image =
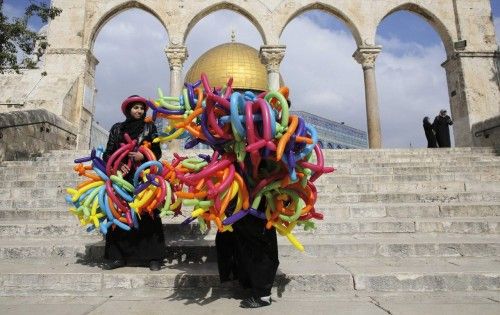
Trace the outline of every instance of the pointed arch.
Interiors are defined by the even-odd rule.
[[[443,23],[441,19],[437,17],[434,13],[422,6],[411,2],[408,2],[403,4],[398,5],[391,9],[378,21],[376,31],[377,31],[380,25],[384,19],[396,12],[401,11],[408,11],[417,15],[424,19],[427,23],[428,22],[439,35],[444,45],[447,56],[449,56],[454,52],[453,44],[453,40],[449,28]]]
[[[230,10],[242,15],[250,21],[255,27],[258,31],[262,38],[263,43],[265,44],[267,43],[266,36],[264,30],[256,17],[247,10],[235,4],[227,2],[220,2],[207,7],[202,10],[191,19],[188,24],[183,37],[183,42],[185,42],[190,32],[195,25],[201,20],[205,17],[217,11],[222,10]]]
[[[339,9],[331,5],[326,4],[319,2],[315,2],[300,8],[290,15],[279,31],[280,38],[284,30],[289,23],[298,16],[308,11],[315,10],[320,10],[328,13],[336,17],[342,21],[350,29],[351,33],[355,40],[358,46],[362,44],[362,41],[359,29],[356,25],[353,20],[348,17],[349,16]]]
[[[168,29],[159,14],[155,10],[144,4],[138,1],[132,0],[134,1],[129,1],[119,4],[103,14],[92,28],[90,36],[89,48],[93,49],[94,44],[97,37],[100,31],[105,24],[115,16],[127,10],[135,8],[140,9],[150,14],[156,18],[162,25],[169,36]]]

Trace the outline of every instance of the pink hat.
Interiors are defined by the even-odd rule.
[[[122,112],[126,117],[127,115],[128,106],[134,103],[140,103],[144,104],[145,110],[146,113],[148,109],[148,108],[146,99],[140,96],[136,95],[131,95],[133,96],[130,96],[122,102],[121,108]]]

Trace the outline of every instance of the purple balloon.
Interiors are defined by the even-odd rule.
[[[227,218],[222,222],[224,226],[225,225],[229,225],[233,224],[244,217],[248,214],[251,213],[247,210],[240,210],[240,211],[234,214]]]
[[[204,154],[198,154],[198,158],[199,157],[206,161],[206,162],[210,163],[211,159],[210,155]]]
[[[74,163],[80,163],[87,162],[92,160],[92,157],[90,156],[88,157],[87,157],[76,159],[75,158]]]
[[[249,211],[250,214],[258,218],[266,220],[266,216],[264,212],[261,212],[253,208],[250,208]]]
[[[199,144],[200,143],[200,139],[196,138],[193,138],[191,139],[187,142],[185,143],[184,148],[186,149],[190,149]]]
[[[195,219],[197,218],[189,217],[180,224],[185,225],[189,224],[195,220],[197,220]]]
[[[104,173],[106,174],[106,167],[104,162],[101,158],[95,157],[92,160],[93,166],[94,166],[100,170]]]

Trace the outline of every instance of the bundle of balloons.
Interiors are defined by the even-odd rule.
[[[298,225],[309,231],[314,228],[313,219],[321,220],[324,216],[315,210],[317,192],[314,182],[323,174],[333,172],[334,168],[326,167],[315,129],[300,117],[289,114],[288,90],[285,86],[277,91],[264,92],[257,95],[250,91],[242,92],[232,91],[232,78],[224,88],[212,88],[206,76],[202,73],[201,80],[193,84],[187,82],[180,97],[166,97],[159,89],[159,98],[147,102],[153,113],[149,120],[168,119],[168,125],[153,142],[168,142],[176,139],[187,138],[185,148],[189,149],[200,143],[210,146],[214,151],[212,155],[200,154],[194,157],[182,156],[175,152],[172,161],[156,161],[147,144],[140,146],[128,137],[122,147],[111,156],[105,165],[101,158],[103,150],[93,150],[91,156],[76,160],[75,170],[81,175],[90,178],[75,189],[68,189],[67,201],[73,204],[71,210],[89,229],[98,228],[105,234],[110,227],[128,230],[137,225],[139,216],[152,214],[155,209],[160,209],[160,216],[181,215],[182,206],[193,207],[184,224],[197,220],[203,230],[213,223],[220,232],[232,231],[232,225],[247,215],[252,215],[265,220],[267,229],[273,227],[302,252],[304,248],[291,231]],[[140,150],[148,161],[136,166],[132,184],[123,179],[118,166],[126,161],[127,154],[133,150]],[[92,162],[85,167],[82,162]]]

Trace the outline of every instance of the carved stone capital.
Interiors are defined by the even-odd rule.
[[[262,45],[259,54],[261,62],[265,65],[268,72],[274,72],[278,73],[279,71],[280,64],[282,60],[285,55],[286,45]]]
[[[171,45],[165,49],[166,56],[167,56],[170,67],[170,70],[177,70],[182,69],[182,66],[184,62],[188,57],[188,52],[186,46],[182,45]]]
[[[367,69],[374,68],[375,65],[375,61],[377,57],[381,51],[382,46],[361,46],[354,52],[353,57],[360,65],[361,63],[363,70]]]

